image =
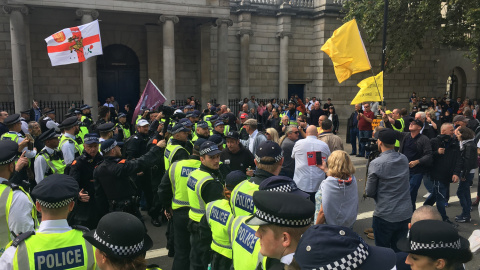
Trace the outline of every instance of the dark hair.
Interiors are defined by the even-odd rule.
[[[141,254],[138,256],[134,258],[121,258],[117,257],[109,256],[102,252],[108,259],[110,263],[115,269],[124,270],[135,270],[146,269],[147,266],[145,258],[145,254]]]
[[[332,114],[336,114],[336,111],[334,106],[330,106],[329,109],[333,109],[333,110]]]
[[[471,109],[467,107],[465,107],[463,111],[463,115],[466,117],[472,117],[473,115],[473,113]]]
[[[307,120],[307,116],[303,114],[298,117],[299,118],[303,121],[306,121]]]
[[[475,134],[470,128],[464,127],[460,127],[458,131],[461,135],[461,140],[468,140],[473,139],[475,138]]]
[[[328,130],[332,129],[333,123],[331,120],[327,119],[321,122],[323,123],[321,125],[323,130]]]
[[[99,118],[103,118],[107,116],[107,115],[110,111],[110,109],[109,108],[105,106],[101,106],[99,109]]]
[[[130,104],[126,104],[124,105],[128,108],[130,108]]]
[[[461,252],[451,253],[447,255],[443,254],[433,255],[429,255],[428,257],[435,261],[436,260],[440,259],[444,259],[446,262],[446,269],[458,269],[457,266],[470,261],[472,260],[473,256],[472,252],[468,249],[465,249]]]
[[[400,115],[403,116],[407,115],[408,113],[407,109],[406,108],[402,108],[401,110],[400,108]]]

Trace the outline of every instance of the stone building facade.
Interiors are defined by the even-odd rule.
[[[0,15],[0,101],[15,101],[15,110],[19,111],[30,107],[31,99],[48,100],[83,100],[89,104],[103,103],[105,98],[114,95],[121,105],[136,103],[147,80],[151,78],[169,99],[183,99],[194,94],[204,103],[213,98],[219,103],[226,103],[228,99],[255,96],[259,98],[285,98],[294,93],[304,97],[332,98],[342,118],[347,118],[351,109],[350,102],[358,91],[357,82],[373,74],[369,72],[358,73],[340,85],[336,79],[331,61],[320,49],[325,42],[342,23],[339,11],[343,1],[339,0],[105,0],[66,1],[62,0],[0,0],[2,11]],[[480,98],[480,74],[463,55],[462,51],[442,49],[428,44],[422,52],[418,53],[411,65],[400,72],[385,75],[384,92],[387,103],[392,106],[406,106],[412,90],[421,96],[442,96],[447,88],[447,80],[453,71],[457,79],[451,88],[454,96]],[[45,38],[62,29],[90,22],[99,19],[104,55],[87,59],[84,63],[52,67],[47,54]],[[374,45],[367,47],[374,74],[380,71],[381,47]]]

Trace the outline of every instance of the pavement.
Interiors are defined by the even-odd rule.
[[[375,245],[374,241],[367,238],[363,231],[367,228],[371,228],[373,212],[375,204],[373,199],[363,199],[366,171],[366,159],[353,156],[349,156],[351,157],[356,169],[355,175],[358,182],[358,195],[359,199],[357,220],[353,228],[369,245]],[[161,269],[167,270],[172,268],[173,259],[167,256],[168,252],[165,248],[166,242],[165,234],[167,225],[165,224],[158,228],[152,226],[149,217],[144,211],[145,221],[148,231],[154,242],[154,246],[147,254],[148,263],[159,265]],[[480,220],[478,208],[474,207],[472,214],[472,221],[468,223],[459,224],[459,231],[460,235],[468,239],[474,230],[480,229]],[[453,221],[455,216],[461,214],[461,207],[456,194],[457,184],[450,184],[450,195],[449,206],[446,210],[449,217]],[[473,260],[466,264],[466,270],[475,270],[479,269],[480,263],[480,255],[474,255]],[[421,206],[425,200],[423,197],[427,192],[423,184],[418,192],[417,203],[417,207]],[[478,174],[476,174],[471,192],[472,198],[475,198],[478,184]],[[345,137],[346,129],[341,127],[338,135],[342,138],[345,143]],[[344,144],[344,148],[347,153],[351,153],[351,144]],[[346,123],[341,123],[342,127],[346,127]]]

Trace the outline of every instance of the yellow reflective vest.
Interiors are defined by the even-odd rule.
[[[237,185],[232,192],[230,200],[232,207],[232,212],[235,217],[242,216],[253,215],[255,212],[255,207],[253,203],[253,193],[259,189],[259,185],[253,183],[248,180],[244,180],[244,181]]]
[[[177,145],[167,144],[164,155],[164,158],[165,170],[168,170],[172,162],[172,160],[175,154],[179,149],[184,148],[180,145]]]
[[[208,203],[206,207],[206,219],[211,229],[212,233],[212,238],[211,249],[216,252],[232,260],[231,236],[232,222],[233,224],[234,217],[231,211],[230,205],[228,200],[224,199],[221,199]]]
[[[259,263],[262,263],[263,257],[260,252],[260,245],[259,238],[255,236],[256,230],[257,232],[259,226],[250,226],[244,223],[251,216],[241,216],[235,218],[233,222],[232,233],[231,237],[232,241],[233,263],[234,269],[256,269]]]
[[[51,174],[64,174],[64,172],[66,165],[63,159],[63,156],[61,150],[60,152],[54,148],[54,152],[51,156],[46,149],[42,149],[36,156],[35,159],[40,155],[43,157],[47,164],[50,170],[46,170],[46,173],[44,177],[45,177]]]
[[[83,238],[83,232],[74,229],[67,232],[61,233],[44,234],[38,232],[26,239],[18,245],[14,256],[13,265],[14,270],[37,269],[96,269],[95,254],[95,249],[87,240]]]
[[[19,141],[20,136],[15,132],[14,131],[10,131],[10,132],[2,134],[0,138],[2,140],[10,140],[15,142],[16,143],[20,142]]]
[[[201,160],[191,159],[174,162],[172,165],[171,165],[168,172],[171,183],[173,195],[172,204],[172,210],[178,209],[182,207],[190,207],[187,187],[187,183],[190,173],[199,168],[201,164]]]
[[[205,203],[201,195],[202,186],[208,181],[214,180],[212,176],[209,173],[199,169],[191,172],[187,182],[188,197],[190,206],[189,218],[194,221],[199,222],[205,213]]]

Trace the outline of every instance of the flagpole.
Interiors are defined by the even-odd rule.
[[[383,97],[380,92],[379,89],[377,82],[375,76],[376,78],[375,72],[374,74],[373,69],[371,69],[371,70],[373,77],[377,90],[378,93],[380,97],[382,105],[383,103]]]

